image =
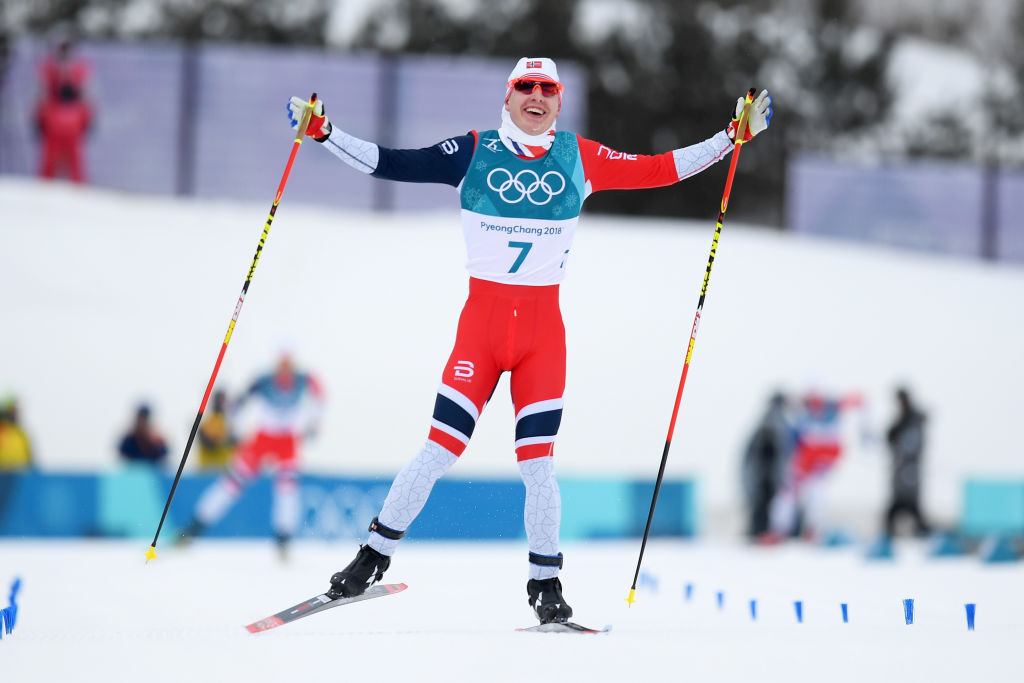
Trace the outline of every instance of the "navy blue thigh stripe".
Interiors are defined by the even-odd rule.
[[[562,415],[562,409],[546,411],[523,416],[517,421],[515,436],[516,440],[535,437],[553,436],[557,435]]]
[[[476,421],[472,415],[454,401],[439,393],[436,398],[433,415],[433,419],[450,427],[465,435],[467,438],[472,436]]]

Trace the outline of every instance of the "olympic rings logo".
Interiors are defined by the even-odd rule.
[[[525,198],[535,205],[544,205],[550,202],[554,196],[563,192],[566,187],[566,182],[564,177],[556,171],[549,171],[540,176],[532,170],[528,169],[521,170],[513,176],[511,172],[504,168],[496,167],[487,175],[487,183],[489,188],[497,193],[506,203],[515,204],[520,202]],[[549,181],[549,177],[557,178],[560,185],[556,190]],[[505,178],[495,185],[494,175],[499,173],[504,174]],[[508,190],[514,190],[512,197],[505,195]]]

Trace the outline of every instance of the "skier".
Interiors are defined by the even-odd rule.
[[[284,558],[287,552],[287,545],[299,524],[298,449],[302,437],[313,434],[322,409],[323,392],[319,383],[313,376],[295,368],[291,352],[286,348],[281,353],[273,372],[258,377],[236,404],[236,411],[241,410],[248,400],[255,399],[260,407],[259,423],[255,434],[240,445],[225,473],[204,491],[196,505],[194,518],[182,533],[178,545],[184,545],[223,517],[265,465],[273,465],[275,469],[273,508],[273,524],[280,554]]]
[[[399,150],[386,148],[351,136],[328,122],[322,101],[317,101],[305,132],[355,169],[382,179],[449,184],[459,191],[463,229],[468,255],[469,295],[460,317],[456,341],[441,378],[427,440],[409,464],[397,474],[380,512],[370,523],[368,539],[348,566],[331,576],[330,597],[359,596],[385,573],[399,542],[424,505],[435,482],[454,464],[467,446],[478,419],[502,372],[509,371],[516,420],[514,448],[526,492],[524,519],[529,552],[528,602],[541,622],[566,621],[573,613],[563,596],[559,573],[564,558],[559,550],[560,496],[553,465],[553,445],[561,420],[565,373],[565,334],[557,297],[583,201],[593,192],[611,189],[636,189],[670,185],[709,167],[731,151],[744,98],[738,100],[730,126],[701,143],[653,156],[623,153],[572,133],[554,130],[561,109],[563,88],[554,62],[547,58],[521,58],[509,75],[499,128],[451,137],[429,148]],[[772,114],[770,95],[763,90],[753,104],[743,142],[767,128]],[[288,105],[292,127],[296,127],[308,104],[303,98],[293,97]]]
[[[836,398],[827,396],[815,387],[811,387],[801,400],[793,417],[794,449],[784,482],[772,501],[770,513],[771,531],[760,538],[763,543],[772,544],[797,534],[811,541],[820,539],[824,529],[825,497],[825,483],[843,451],[842,416],[851,409],[863,407],[863,398],[856,393]]]

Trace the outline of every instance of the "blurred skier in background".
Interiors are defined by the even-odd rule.
[[[434,484],[458,459],[467,446],[482,411],[503,372],[510,371],[512,400],[515,408],[515,451],[526,494],[524,517],[528,548],[528,602],[541,622],[566,621],[573,613],[563,596],[559,573],[564,560],[559,548],[561,502],[553,462],[553,446],[561,421],[565,380],[565,334],[558,301],[559,282],[563,279],[582,203],[593,192],[612,189],[637,189],[670,185],[708,168],[731,152],[744,99],[739,98],[728,126],[703,142],[654,156],[623,153],[570,132],[556,132],[555,125],[561,109],[563,88],[554,62],[547,58],[521,58],[508,76],[497,129],[467,132],[422,149],[393,150],[349,135],[328,121],[322,101],[317,101],[305,132],[354,169],[381,179],[448,184],[458,190],[470,278],[468,299],[461,315],[454,347],[442,374],[426,444],[396,477],[378,516],[371,521],[369,537],[350,564],[332,576],[329,596],[357,596],[382,578],[402,537],[422,509]],[[772,98],[763,90],[753,104],[743,142],[769,127]],[[293,97],[289,105],[292,126],[297,126],[308,106],[302,97]],[[458,83],[444,84],[457,98]]]
[[[40,141],[40,177],[51,179],[65,173],[73,182],[80,183],[85,182],[84,155],[83,150],[87,134],[93,122],[93,112],[88,93],[90,74],[89,65],[82,59],[73,55],[73,44],[69,36],[60,36],[52,53],[43,59],[39,69],[40,91],[34,117]]]
[[[786,480],[786,475],[792,453],[793,431],[786,414],[786,399],[782,393],[776,392],[770,397],[766,410],[748,442],[743,460],[742,473],[742,482],[744,494],[748,507],[747,538],[756,539],[770,531],[770,506],[776,493]]]
[[[908,389],[901,387],[896,392],[898,411],[896,419],[887,432],[886,437],[892,458],[890,502],[886,512],[884,525],[886,536],[891,538],[895,535],[896,520],[899,515],[906,514],[912,518],[916,535],[927,535],[931,529],[920,508],[920,497],[926,416],[915,406]]]
[[[321,385],[313,376],[296,368],[290,348],[284,348],[273,371],[257,378],[235,406],[236,413],[252,400],[259,411],[256,433],[240,444],[226,472],[204,491],[197,503],[193,519],[182,533],[179,545],[186,544],[222,518],[265,467],[270,467],[275,473],[273,492],[272,522],[281,558],[286,559],[289,541],[296,533],[301,512],[300,508],[298,474],[299,448],[303,439],[315,436],[321,415],[324,397]]]
[[[862,396],[855,394],[847,395],[840,398],[831,398],[813,386],[804,394],[796,408],[792,419],[794,437],[793,456],[786,472],[785,481],[776,494],[771,505],[771,531],[760,540],[771,543],[796,535],[812,541],[820,539],[824,530],[825,516],[825,487],[830,473],[843,452],[842,417],[846,412],[863,406]]]

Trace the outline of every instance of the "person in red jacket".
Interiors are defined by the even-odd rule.
[[[92,109],[86,94],[90,73],[89,65],[80,58],[72,56],[72,46],[69,40],[61,40],[54,52],[42,61],[39,73],[41,91],[35,115],[35,121],[41,144],[40,175],[44,178],[54,178],[64,172],[75,183],[85,182],[83,146],[92,121]]]

